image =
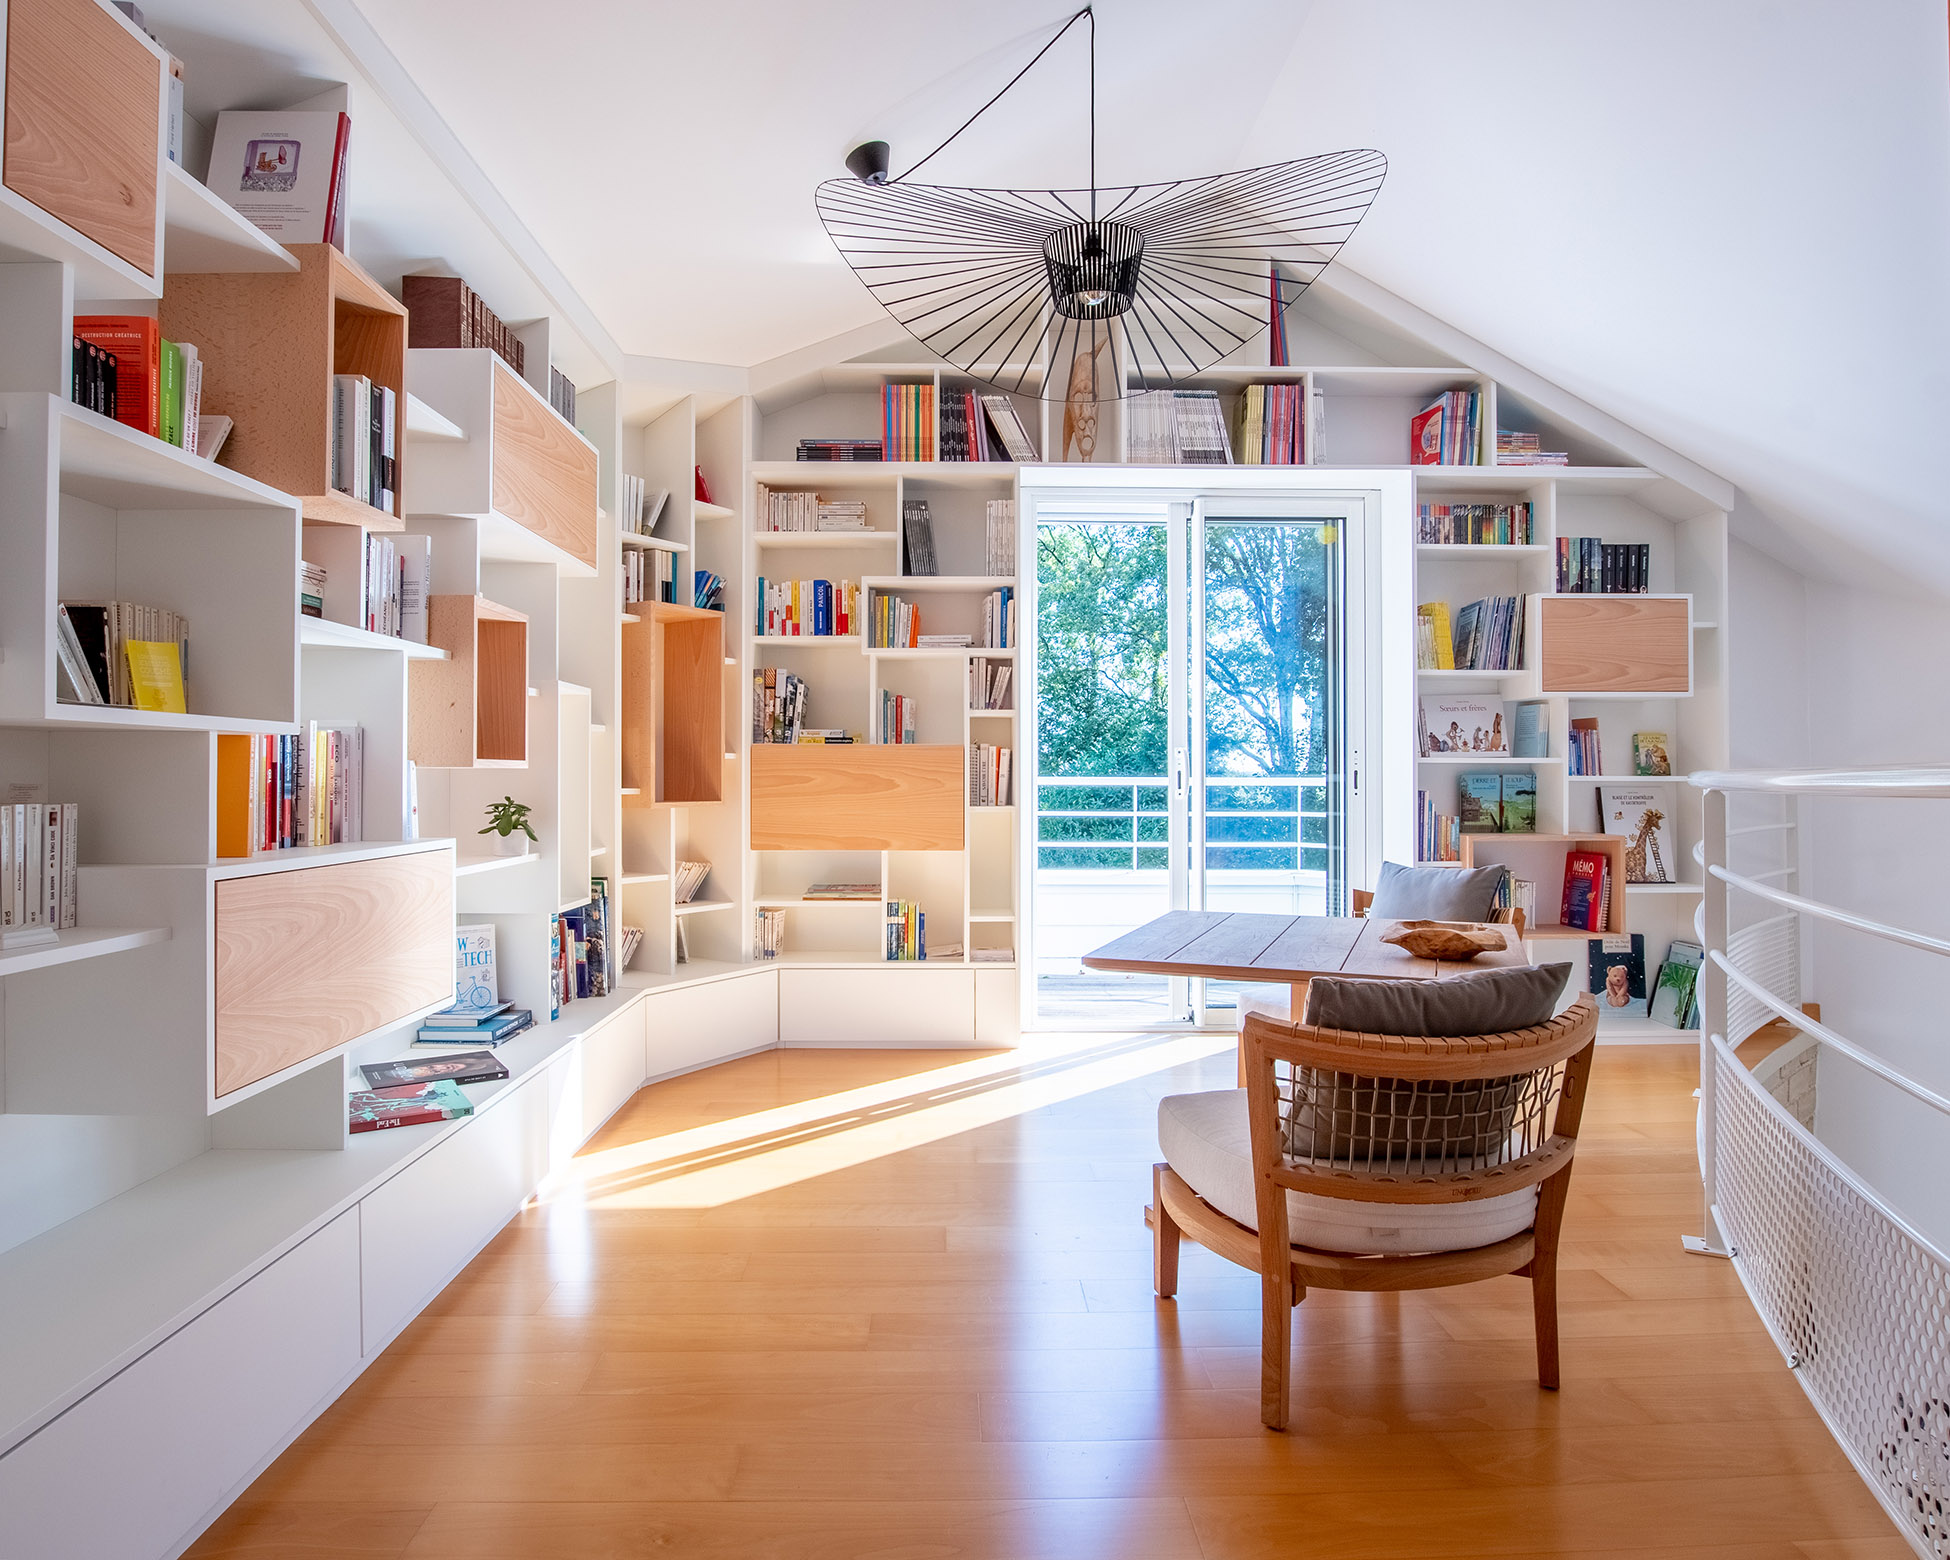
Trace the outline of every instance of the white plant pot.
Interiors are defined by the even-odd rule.
[[[519,830],[506,835],[490,835],[496,855],[507,857],[524,857],[529,854],[530,842],[526,834]]]

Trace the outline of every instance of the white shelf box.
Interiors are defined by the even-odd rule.
[[[11,394],[0,398],[7,433],[0,447],[0,502],[10,519],[0,533],[0,721],[203,730],[290,729],[298,714],[298,504],[286,495],[51,395]],[[57,691],[56,609],[61,601],[125,600],[174,610],[188,619],[187,716],[59,702]]]

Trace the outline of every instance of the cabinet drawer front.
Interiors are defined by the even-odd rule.
[[[975,1043],[976,1009],[974,971],[967,966],[917,967],[911,965],[896,968],[822,969],[787,967],[780,969],[780,1043],[787,1046],[970,1046]]]
[[[453,990],[453,877],[448,852],[433,851],[220,881],[217,886],[215,948],[215,1093],[220,1097],[447,998]]]
[[[596,563],[597,453],[498,361],[494,366],[494,419],[491,499],[495,510],[572,556],[592,566]]]
[[[1691,692],[1691,641],[1690,602],[1687,598],[1595,595],[1586,598],[1545,596],[1540,600],[1541,684],[1543,692],[1649,693],[1684,694]]]
[[[960,850],[965,842],[965,752],[960,746],[755,744],[751,749],[752,848],[791,850]]]
[[[159,134],[163,63],[95,0],[10,0],[7,6],[4,181],[7,187],[153,278],[158,272]]]

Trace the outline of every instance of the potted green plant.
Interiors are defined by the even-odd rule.
[[[477,832],[484,835],[494,834],[496,854],[507,856],[524,856],[528,854],[529,842],[539,840],[528,820],[532,811],[528,805],[515,802],[511,796],[505,796],[502,800],[488,804],[484,812],[489,824]]]

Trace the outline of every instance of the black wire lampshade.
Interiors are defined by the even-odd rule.
[[[1386,175],[1386,158],[1372,149],[1342,151],[1204,178],[1111,188],[1096,186],[1095,18],[1089,5],[1073,15],[1019,72],[939,146],[899,177],[889,178],[890,150],[881,140],[858,146],[846,161],[855,178],[827,180],[814,193],[820,217],[839,252],[883,307],[926,348],[970,377],[1000,389],[1055,400],[1115,400],[1130,392],[1169,388],[1227,358],[1262,329],[1271,329],[1273,361],[1284,362],[1284,312],[1332,261],[1367,212]],[[1078,190],[973,189],[905,182],[987,111],[1071,29],[1090,20],[1090,187]]]

